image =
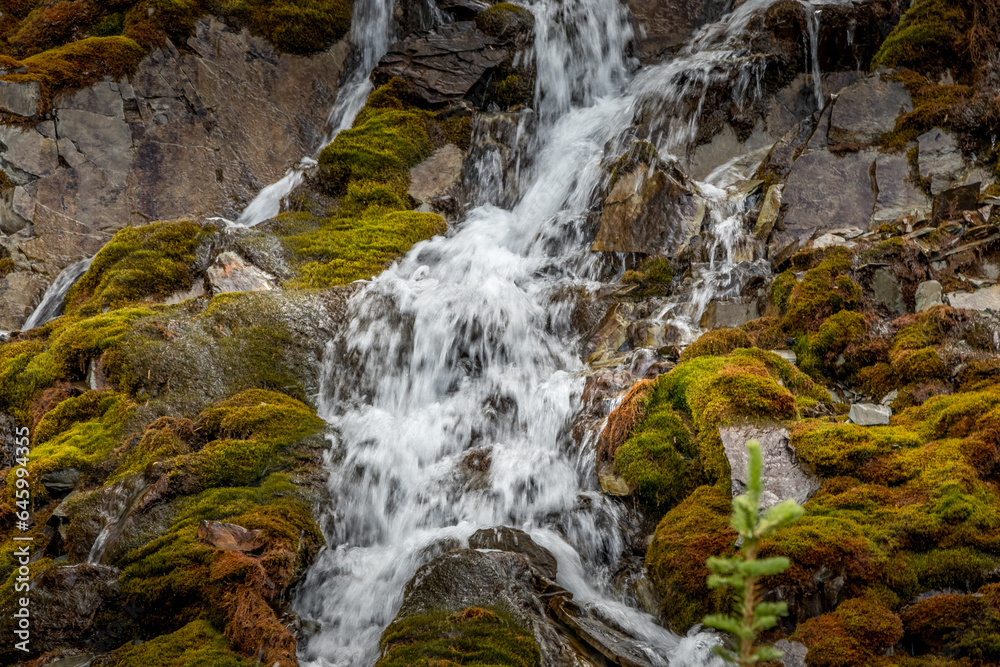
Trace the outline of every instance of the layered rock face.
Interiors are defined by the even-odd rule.
[[[316,56],[304,57],[279,53],[263,39],[230,28],[214,17],[197,20],[194,35],[179,50],[172,43],[149,54],[129,77],[58,95],[45,119],[29,126],[3,125],[4,205],[0,219],[4,245],[16,263],[1,286],[0,329],[17,329],[40,299],[45,287],[65,266],[96,253],[118,229],[157,220],[219,216],[235,219],[262,187],[280,178],[289,165],[314,151],[321,142],[348,51],[345,41]]]

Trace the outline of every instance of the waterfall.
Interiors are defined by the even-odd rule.
[[[821,9],[814,9],[810,3],[803,0],[804,9],[806,14],[807,30],[809,41],[807,57],[811,59],[811,73],[816,101],[818,109],[823,109],[825,98],[822,87],[821,72],[819,58],[819,38],[821,15]]]
[[[315,667],[368,667],[378,658],[378,638],[398,610],[405,585],[419,566],[486,526],[506,525],[524,529],[558,558],[558,583],[573,593],[577,603],[634,637],[653,665],[708,665],[709,636],[678,638],[632,607],[611,582],[626,549],[623,506],[599,492],[592,443],[576,444],[568,433],[579,407],[586,369],[578,354],[580,342],[571,325],[572,294],[595,283],[598,265],[583,224],[605,175],[601,161],[632,140],[636,118],[651,105],[678,110],[680,100],[703,96],[707,84],[728,84],[737,99],[758,93],[761,67],[736,44],[753,14],[775,0],[750,0],[716,24],[705,27],[677,58],[630,76],[635,66],[626,56],[632,35],[628,15],[617,0],[537,0],[528,6],[536,18],[534,57],[537,70],[531,164],[519,171],[515,202],[501,196],[496,154],[483,155],[478,171],[491,179],[477,205],[445,235],[425,241],[350,297],[344,330],[326,345],[319,412],[331,426],[327,485],[332,500],[322,520],[329,547],[320,553],[293,601],[294,610],[319,630],[299,646],[302,663]],[[728,189],[739,170],[729,169],[698,186],[714,208],[707,227],[713,259],[699,299],[731,289],[722,279],[735,271],[737,248],[746,241],[743,200],[730,202]],[[654,129],[661,155],[684,151],[697,133],[697,113],[667,113],[667,127]]]
[[[262,189],[238,217],[237,224],[245,226],[254,226],[279,214],[283,200],[303,181],[306,170],[317,165],[315,157],[342,131],[351,127],[355,117],[362,107],[372,87],[369,78],[372,71],[388,50],[393,37],[392,18],[393,0],[361,0],[353,4],[350,39],[354,52],[355,63],[338,90],[337,97],[327,119],[327,131],[314,156],[306,156],[286,172],[280,180]]]
[[[93,257],[76,262],[64,269],[47,289],[44,294],[40,303],[22,326],[22,330],[27,331],[47,323],[62,313],[64,306],[64,299],[69,290],[89,268]]]

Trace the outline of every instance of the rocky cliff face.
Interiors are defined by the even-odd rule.
[[[388,522],[354,515],[355,496],[378,484],[378,510],[392,518],[406,485],[364,457],[339,478],[327,474],[352,456],[349,437],[322,420],[396,393],[364,374],[398,360],[404,385],[424,371],[406,357],[427,285],[439,284],[440,234],[490,226],[452,267],[483,262],[505,219],[532,216],[540,191],[594,178],[577,219],[559,210],[551,238],[534,228],[477,293],[460,284],[452,300],[505,311],[500,284],[553,279],[535,307],[562,349],[522,350],[470,313],[432,362],[457,371],[423,388],[451,400],[505,361],[571,353],[584,361],[578,388],[543,406],[573,403],[543,460],[573,452],[566,485],[490,485],[517,466],[500,440],[531,430],[517,394],[491,393],[460,426],[463,448],[427,463],[425,451],[398,453],[409,475],[436,466],[444,499],[415,524],[428,533],[438,515],[458,517],[483,494],[490,508],[513,495],[518,509],[554,488],[575,490],[564,515],[546,505],[522,525],[448,531],[388,567],[371,591],[412,564],[351,663],[535,665],[709,665],[718,636],[691,631],[704,615],[729,608],[727,593],[706,587],[706,558],[734,552],[730,499],[746,484],[745,440],[764,445],[766,502],[792,498],[805,505],[804,518],[763,545],[766,554],[790,558],[792,567],[769,582],[768,599],[786,601],[791,612],[766,639],[781,642],[789,665],[986,666],[1000,661],[1000,492],[1000,155],[997,151],[1000,7],[994,2],[931,0],[627,2],[631,30],[616,95],[628,100],[600,122],[623,124],[571,173],[543,173],[555,110],[544,79],[587,48],[594,14],[536,14],[518,5],[445,0],[397,3],[394,40],[371,73],[372,91],[350,127],[323,149],[275,218],[251,229],[225,225],[265,185],[319,147],[330,108],[354,58],[339,29],[324,30],[304,56],[266,12],[292,11],[270,2],[189,17],[184,30],[155,25],[158,40],[141,41],[140,12],[122,18],[139,46],[129,67],[60,87],[30,74],[32,20],[21,10],[0,81],[0,329],[11,329],[0,345],[0,462],[8,483],[0,493],[0,616],[10,617],[17,531],[34,538],[32,665],[282,665],[331,656],[329,615],[303,592],[322,591],[352,563],[329,566],[331,554],[380,542]],[[17,331],[62,268],[92,254],[95,260],[63,298],[64,315],[26,332]],[[11,435],[19,425],[31,428],[29,527],[20,530]],[[429,428],[400,419],[386,403],[365,418],[392,422],[393,438]],[[71,45],[92,38],[93,17],[59,37]],[[357,308],[366,303],[387,316],[374,336]],[[354,283],[375,276],[420,244],[381,284]],[[539,263],[524,275],[509,268],[520,251]],[[339,8],[295,3],[308,17]],[[61,4],[39,7],[52,27]],[[579,94],[567,107],[605,104]],[[380,445],[373,437],[354,444],[367,453]],[[4,645],[5,661],[25,658]]]
[[[5,182],[0,220],[4,246],[15,264],[1,285],[0,329],[17,329],[37,305],[46,286],[69,264],[96,253],[119,228],[161,220],[218,216],[235,218],[262,187],[278,179],[291,164],[314,151],[322,140],[348,50],[344,41],[319,54],[307,57],[279,53],[263,39],[209,17],[196,21],[193,35],[177,48],[172,42],[152,51],[129,76],[56,95],[44,117],[33,114],[33,123],[2,126]]]

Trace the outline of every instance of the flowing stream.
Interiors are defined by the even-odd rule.
[[[736,40],[752,14],[774,0],[750,0],[718,23],[704,28],[675,60],[632,74],[635,64],[626,57],[632,32],[624,5],[615,0],[537,0],[528,6],[537,18],[534,57],[537,71],[534,137],[527,143],[532,159],[519,171],[516,202],[503,209],[483,190],[479,204],[445,235],[420,243],[395,265],[363,286],[349,301],[344,331],[326,347],[320,411],[332,428],[328,486],[332,499],[323,526],[330,547],[321,552],[294,600],[295,610],[319,629],[300,645],[301,662],[316,667],[370,667],[378,657],[378,638],[398,610],[406,583],[420,565],[484,527],[503,525],[524,529],[558,558],[560,584],[572,592],[578,605],[630,634],[653,665],[711,665],[709,635],[681,639],[657,625],[652,617],[633,608],[611,581],[626,550],[622,506],[598,491],[591,443],[577,445],[568,433],[579,408],[586,371],[570,319],[573,292],[596,286],[597,260],[590,250],[583,223],[603,178],[607,147],[627,145],[636,115],[650,104],[674,104],[712,82],[731,81],[734,96],[756,95],[759,70],[751,59],[742,60]],[[742,205],[729,203],[730,170],[721,170],[700,187],[713,208],[704,230],[713,238],[711,274],[718,281],[733,272],[735,250],[746,237]],[[662,155],[681,150],[697,130],[697,111],[673,115],[656,139]],[[697,298],[707,300],[722,288],[706,279]],[[386,0],[358,0],[356,11],[366,11]]]
[[[27,331],[42,325],[62,314],[64,307],[64,300],[68,292],[90,267],[93,257],[79,261],[65,268],[46,290],[39,304],[22,326],[22,330]]]

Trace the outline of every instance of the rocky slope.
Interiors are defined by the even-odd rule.
[[[521,6],[470,2],[398,3],[397,39],[371,75],[375,87],[351,128],[335,137],[277,217],[251,230],[226,225],[258,190],[317,147],[348,56],[346,6],[319,2],[189,6],[155,2],[107,6],[78,1],[4,6],[0,236],[0,328],[12,330],[0,347],[0,427],[6,483],[0,499],[0,608],[12,611],[18,511],[13,429],[30,427],[33,640],[28,657],[2,645],[3,660],[34,665],[296,665],[302,644],[320,630],[290,610],[297,585],[329,538],[326,423],[318,417],[325,343],[344,333],[350,295],[416,243],[444,232],[484,197],[501,207],[518,200],[536,123],[536,18]],[[768,498],[804,502],[805,517],[765,546],[793,563],[768,591],[792,611],[768,639],[783,642],[787,665],[988,665],[1000,660],[1000,383],[1000,155],[994,142],[1000,116],[1000,5],[968,0],[859,0],[844,2],[672,0],[630,3],[633,66],[660,64],[638,95],[628,131],[604,148],[603,174],[582,231],[592,252],[594,281],[570,295],[572,336],[588,366],[572,437],[606,496],[614,497],[628,545],[613,567],[616,595],[681,635],[730,601],[705,587],[705,558],[736,549],[728,521],[730,499],[744,481],[743,442],[753,437],[765,445]],[[575,601],[551,551],[514,527],[498,527],[434,547],[405,589],[397,615],[381,637],[379,664],[656,665],[623,626]],[[681,70],[693,32],[728,13],[738,48],[706,70]],[[97,254],[67,295],[63,315],[29,331],[18,331],[62,268]],[[472,486],[491,471],[490,451],[476,448],[458,474]],[[346,354],[330,373],[356,374]]]

